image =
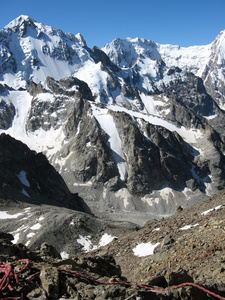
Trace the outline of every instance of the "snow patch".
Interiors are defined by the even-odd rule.
[[[69,258],[69,254],[67,252],[63,251],[60,253],[62,259],[68,259]]]
[[[13,214],[13,215],[8,213],[7,211],[1,211],[0,214],[0,219],[15,219],[22,215],[24,214],[22,213]]]
[[[112,154],[120,175],[120,179],[125,182],[127,175],[127,166],[124,155],[122,149],[122,143],[112,116],[109,114],[107,109],[102,109],[95,107],[97,106],[92,105],[92,109],[94,117],[95,117],[100,124],[102,129],[109,135],[108,143],[112,151]]]
[[[206,215],[212,211],[221,209],[222,205],[218,205],[220,206],[216,206],[216,207],[205,211],[200,214],[202,215]]]
[[[159,231],[160,231],[160,227],[153,229],[152,232]]]
[[[16,233],[14,236],[14,240],[12,242],[13,244],[17,244],[18,240],[19,242],[20,233]]]
[[[98,247],[101,247],[106,245],[112,242],[115,238],[115,237],[110,235],[106,233],[101,237]]]
[[[30,184],[28,180],[27,179],[27,173],[25,171],[21,171],[17,176],[20,180],[22,184],[28,187],[30,187]]]
[[[113,241],[116,237],[114,236],[108,235],[110,234],[105,233],[101,238],[98,245],[94,245],[91,240],[91,237],[89,236],[85,236],[79,235],[77,242],[83,246],[83,251],[86,252],[86,253],[97,249],[108,244]]]
[[[39,230],[41,228],[41,224],[40,223],[36,223],[38,224],[35,224],[31,227],[29,228],[32,230]]]
[[[183,227],[179,229],[181,230],[188,230],[194,227],[199,226],[199,224],[197,223],[193,225],[186,225]]]
[[[21,192],[22,194],[29,198],[30,198],[30,195],[24,190],[26,189],[22,189]]]
[[[27,238],[31,238],[36,235],[34,234],[36,233],[31,232],[32,233],[27,234]]]
[[[31,241],[29,239],[25,244],[26,247],[28,247]]]
[[[134,248],[132,249],[134,253],[134,255],[139,257],[143,257],[151,255],[155,254],[154,253],[154,249],[160,244],[159,242],[155,244],[153,244],[150,242],[146,243],[143,243],[139,244]]]
[[[78,240],[77,238],[77,243],[78,243],[83,246],[83,251],[86,252],[86,253],[92,251],[90,250],[94,250],[94,249],[93,245],[90,239],[90,236],[85,236],[79,235]]]
[[[127,205],[128,207],[130,201],[128,200],[132,197],[130,193],[126,188],[123,188],[118,191],[114,193],[115,197],[123,199],[122,200],[125,208],[127,208]]]

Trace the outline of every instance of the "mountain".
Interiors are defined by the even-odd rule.
[[[94,47],[90,50],[81,34],[73,35],[37,22],[27,16],[20,16],[0,31],[0,132],[4,132],[28,145],[30,149],[44,153],[50,162],[61,175],[72,193],[79,193],[95,215],[109,219],[131,221],[142,225],[151,218],[157,218],[173,214],[179,206],[186,207],[193,205],[209,198],[225,187],[224,127],[225,121],[224,103],[225,89],[224,85],[225,79],[225,30],[209,45],[184,48],[178,46],[157,44],[152,41],[141,39],[116,39],[101,49]]]
[[[114,222],[113,224],[109,221],[96,218],[81,197],[77,194],[72,194],[69,190],[61,176],[48,161],[44,155],[30,150],[25,144],[3,133],[0,136],[0,225],[1,231],[12,233],[14,237],[13,244],[22,243],[32,249],[39,247],[43,243],[47,241],[52,245],[61,253],[63,257],[84,251],[83,246],[86,246],[86,250],[94,249],[111,241],[117,236],[136,230],[136,225],[124,222]]]

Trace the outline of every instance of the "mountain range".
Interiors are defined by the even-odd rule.
[[[138,38],[116,39],[102,48],[94,47],[90,49],[81,34],[73,35],[40,23],[27,16],[22,15],[3,28],[0,33],[0,131],[24,143],[33,151],[42,152],[61,176],[71,193],[78,193],[96,216],[118,221],[125,220],[141,225],[151,218],[159,218],[173,214],[181,206],[185,208],[201,202],[216,194],[225,187],[225,135],[224,131],[225,119],[225,31],[221,32],[210,45],[185,47],[158,44],[152,41]],[[7,183],[1,177],[0,186],[6,187]]]
[[[210,45],[183,48],[175,45],[163,45],[141,38],[115,39],[101,49],[97,47],[89,48],[81,34],[74,35],[38,22],[23,14],[0,30],[0,260],[13,266],[15,278],[19,283],[10,280],[11,289],[1,283],[0,296],[33,299],[150,299],[208,299],[213,296],[222,299],[225,295],[224,276],[225,251],[224,238],[225,156],[225,31],[221,32]],[[17,259],[29,262],[22,270],[18,265]]]

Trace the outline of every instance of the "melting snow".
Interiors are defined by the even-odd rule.
[[[22,215],[23,215],[23,213],[19,213],[15,214],[12,215],[7,213],[7,211],[3,211],[1,212],[0,213],[0,219],[13,219],[17,218]]]
[[[218,210],[223,206],[221,205],[217,206],[216,207],[205,211],[200,214],[202,215],[206,215],[210,212],[214,210]]]
[[[193,225],[186,225],[183,227],[179,229],[181,230],[187,230],[192,228],[193,227],[199,226],[199,224],[197,223]]]
[[[69,254],[67,252],[63,251],[60,253],[62,259],[65,259],[69,258]]]
[[[20,233],[16,233],[14,236],[14,240],[11,242],[14,244],[16,244],[19,240]]]
[[[41,228],[41,224],[40,223],[36,223],[38,224],[35,224],[31,227],[29,228],[32,230],[37,230]]]
[[[36,235],[34,234],[36,233],[31,232],[32,233],[27,234],[27,238],[31,238]]]
[[[108,244],[113,241],[115,237],[110,235],[106,233],[101,237],[99,244],[99,247],[104,246]]]
[[[79,235],[77,242],[83,246],[83,249],[86,253],[97,249],[108,244],[113,241],[115,237],[110,235],[106,233],[101,237],[101,238],[98,245],[93,245],[92,241],[90,240],[90,236],[85,236]]]
[[[161,231],[160,230],[159,226],[158,228],[153,229],[153,232],[157,231]]]
[[[146,243],[143,243],[139,244],[134,248],[133,249],[134,255],[139,257],[143,257],[151,255],[153,255],[154,251],[154,250],[160,243],[153,244],[150,242]]]
[[[83,250],[86,252],[90,252],[90,251],[95,249],[93,249],[93,245],[90,239],[90,236],[82,236],[80,234],[77,240],[77,242],[83,246]]]

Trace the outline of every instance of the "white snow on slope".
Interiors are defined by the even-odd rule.
[[[21,171],[17,176],[20,180],[22,184],[28,187],[30,187],[30,184],[28,180],[27,179],[26,175],[27,175],[25,171]]]
[[[91,236],[85,236],[79,235],[77,242],[83,246],[83,251],[86,252],[86,253],[97,249],[108,244],[113,241],[115,237],[110,235],[106,233],[101,237],[101,238],[98,245],[94,245],[91,240],[90,237]]]
[[[9,91],[9,94],[4,97],[6,101],[11,103],[15,106],[16,110],[16,114],[13,120],[12,127],[7,130],[4,130],[4,132],[5,132],[12,135],[12,136],[17,137],[25,136],[27,135],[26,130],[26,125],[28,113],[29,112],[32,98],[26,91]],[[3,131],[3,130],[1,130],[2,133]]]
[[[220,206],[216,206],[216,207],[205,211],[200,214],[202,215],[206,215],[211,212],[215,210],[218,210],[222,208],[222,205],[218,205]]]
[[[199,224],[197,223],[193,225],[186,225],[183,227],[179,229],[181,230],[188,230],[194,227],[199,226]]]
[[[201,76],[210,58],[210,55],[212,51],[211,48],[212,44],[200,46],[181,47],[176,45],[164,44],[158,44],[158,49],[160,54],[166,65],[171,66],[176,66],[180,68],[183,68],[187,67],[187,69],[194,71],[197,76]]]
[[[27,190],[23,189],[21,191],[22,194],[29,198],[30,198],[30,195],[25,191]]]
[[[91,90],[94,97],[96,97],[96,102],[100,102],[100,91],[101,91],[106,88],[108,80],[108,74],[101,69],[101,62],[97,63],[98,64],[94,63],[91,59],[80,66],[80,68],[72,75],[74,76],[81,80],[86,82]]]
[[[27,25],[26,34],[22,36],[19,36],[19,32],[14,29],[8,37],[7,45],[12,53],[19,71],[15,75],[10,72],[4,74],[3,80],[8,85],[16,89],[20,87],[25,88],[27,87],[27,81],[31,79],[37,83],[45,80],[47,76],[50,76],[59,79],[69,76],[75,72],[82,63],[90,59],[90,55],[84,46],[84,42],[81,40],[81,36],[74,36],[71,34],[64,34],[59,30],[40,23],[34,22],[35,28],[28,26]],[[23,21],[29,21],[29,17],[25,16],[21,16],[10,23],[9,25],[5,26],[4,31],[8,28],[20,27]],[[69,52],[72,54],[69,58],[67,56]],[[38,35],[42,34],[40,39]],[[67,50],[69,46],[70,51]]]
[[[172,132],[176,131],[184,140],[191,144],[194,144],[202,134],[200,130],[191,129],[187,129],[183,126],[179,127],[171,123],[156,116],[152,115],[145,114],[140,112],[129,110],[123,107],[111,105],[110,106],[109,104],[108,109],[115,111],[119,111],[124,112],[132,116],[133,117],[142,119],[151,124],[161,126],[165,128],[166,128]]]
[[[112,150],[112,154],[117,165],[117,167],[119,171],[120,177],[122,181],[126,181],[125,180],[127,176],[127,166],[122,149],[121,139],[120,138],[114,122],[113,117],[109,114],[107,109],[100,109],[93,105],[92,104],[92,108],[93,114],[99,123],[101,127],[109,136],[108,143],[110,147]]]
[[[37,223],[30,227],[31,230],[39,230],[41,228],[41,224],[39,223]]]
[[[162,44],[155,43],[151,41],[137,38],[134,39],[128,38],[124,39],[116,39],[110,43],[106,44],[102,49],[111,59],[115,63],[121,66],[121,67],[125,66],[127,68],[131,67],[132,63],[137,62],[140,69],[139,72],[142,74],[148,73],[154,75],[153,73],[155,68],[155,63],[160,57],[165,62],[168,67],[176,66],[182,68],[186,67],[190,70],[194,70],[197,76],[201,76],[209,60],[210,56],[212,52],[212,44],[200,46],[183,47],[177,46],[179,45]],[[141,59],[138,58],[142,55]],[[142,62],[144,57],[144,63]]]
[[[155,244],[153,244],[150,242],[146,243],[142,243],[138,244],[135,248],[132,249],[134,253],[134,255],[139,257],[143,257],[151,255],[155,254],[154,253],[154,249],[160,244],[159,242]]]
[[[14,236],[14,240],[12,242],[15,244],[19,241],[21,232],[23,234],[29,231],[36,231],[34,232],[30,232],[26,234],[26,236],[28,239],[26,243],[26,247],[27,246],[29,245],[31,241],[29,239],[36,235],[37,231],[40,229],[41,225],[40,223],[37,223],[30,227],[26,221],[25,224],[22,225],[12,232],[9,232]],[[1,211],[0,214],[0,220],[9,219],[16,219],[20,217],[24,217],[19,219],[21,220],[20,221],[26,220],[31,218],[32,217],[32,213],[30,213],[30,207],[26,207],[28,208],[23,209],[23,211],[15,214],[10,214],[6,211]],[[41,215],[38,219],[39,222],[43,220],[45,218],[42,216]]]
[[[23,215],[23,213],[11,214],[10,214],[6,211],[1,211],[0,214],[0,219],[15,219],[22,215]]]
[[[99,242],[98,247],[101,247],[106,245],[112,242],[115,238],[115,237],[110,235],[106,233],[101,237],[101,238]]]
[[[69,258],[69,254],[65,251],[62,251],[60,254],[62,259],[68,259]]]
[[[40,128],[34,132],[29,132],[26,130],[26,126],[28,115],[30,108],[31,104],[32,96],[27,93],[29,92],[23,91],[10,91],[8,95],[3,97],[5,101],[13,103],[16,109],[16,115],[13,120],[12,125],[9,129],[6,130],[0,129],[0,134],[4,132],[5,133],[10,135],[16,139],[21,141],[27,145],[31,150],[35,150],[37,152],[45,152],[47,151],[46,155],[50,158],[52,154],[54,154],[61,148],[61,144],[64,139],[64,134],[61,128],[54,130],[51,126],[50,130],[46,131]],[[25,183],[25,177],[21,178]]]

